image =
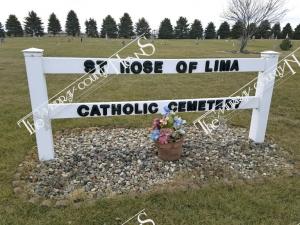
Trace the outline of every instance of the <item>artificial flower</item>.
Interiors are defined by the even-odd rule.
[[[163,113],[161,113],[165,116],[169,115],[170,113],[170,108],[169,110],[168,106],[164,106],[163,109]]]
[[[151,133],[150,135],[150,139],[154,141],[157,141],[160,136],[160,132],[159,129],[154,129]]]
[[[153,120],[152,129],[150,135],[150,139],[161,144],[165,144],[169,143],[174,142],[179,139],[184,135],[185,135],[185,131],[183,129],[183,125],[187,122],[178,116],[167,107],[165,105],[164,109],[164,113],[162,118],[156,118]]]

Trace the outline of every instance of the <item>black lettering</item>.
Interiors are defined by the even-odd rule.
[[[90,113],[90,116],[94,116],[96,113],[97,116],[101,116],[101,114],[98,106],[97,105],[93,105]]]
[[[218,71],[219,65],[219,60],[216,60],[215,62],[214,71]]]
[[[197,67],[197,62],[190,62],[189,65],[189,73],[192,73],[194,69],[195,70]]]
[[[215,110],[223,109],[223,100],[216,100],[216,103]]]
[[[221,72],[226,71],[230,71],[231,61],[232,60],[228,60],[224,61],[226,60],[221,60],[220,62],[220,66],[219,71]]]
[[[141,63],[138,61],[134,61],[131,65],[131,71],[135,74],[140,74],[143,68],[142,67]]]
[[[87,73],[94,73],[96,71],[95,66],[95,62],[92,60],[86,60],[84,63],[84,71]]]
[[[121,104],[116,104],[118,105],[112,104],[111,107],[111,111],[112,115],[117,115],[115,114],[120,115],[121,115]]]
[[[197,109],[197,101],[187,101],[187,111],[196,111]]]
[[[199,101],[198,104],[198,111],[205,111],[206,109],[206,101]]]
[[[104,66],[107,65],[107,61],[99,60],[97,60],[96,63],[99,67],[100,73],[104,73],[105,71]]]
[[[153,70],[152,62],[150,61],[145,61],[143,64],[143,69],[144,73],[151,73]]]
[[[148,111],[152,114],[154,114],[158,112],[158,107],[157,103],[150,103],[148,109]]]
[[[163,72],[162,69],[163,61],[155,61],[154,66],[154,73],[162,73]]]
[[[238,109],[242,101],[242,99],[237,99],[239,100],[235,100],[234,105],[235,105],[235,109]]]
[[[185,61],[179,61],[176,66],[176,71],[179,73],[185,73],[187,70],[187,65]]]
[[[111,106],[108,104],[104,104],[99,106],[101,109],[102,107],[103,113],[102,113],[105,117],[107,114],[107,109]]]
[[[147,114],[148,110],[148,106],[147,103],[144,103],[143,106],[143,114]]]
[[[225,107],[226,110],[232,109],[233,105],[233,100],[231,99],[227,99],[225,102],[226,106]]]
[[[209,105],[209,109],[210,111],[213,107],[214,102],[215,104],[215,100],[208,100],[207,102]]]
[[[78,116],[79,115],[83,117],[85,117],[89,115],[89,107],[86,105],[80,105],[77,109]]]
[[[230,71],[235,71],[233,70],[238,71],[239,71],[239,64],[238,60],[234,60],[232,65],[230,69]]]
[[[212,69],[210,67],[210,61],[206,61],[205,68],[205,72],[212,72]]]
[[[129,73],[130,73],[129,62],[125,61],[124,62],[120,62],[120,72],[122,73],[126,73],[124,72]]]
[[[186,110],[186,102],[185,101],[181,101],[179,102],[178,103],[178,112],[185,112]]]
[[[137,103],[135,103],[135,107],[134,108],[135,114],[142,114],[143,112],[143,111],[139,109],[139,104]]]
[[[124,105],[123,108],[123,113],[127,115],[129,115],[133,113],[134,109],[133,105],[128,103]]]
[[[177,103],[175,102],[171,102],[168,104],[168,108],[174,112],[178,111],[177,110]]]

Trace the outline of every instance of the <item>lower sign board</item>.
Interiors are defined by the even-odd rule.
[[[164,107],[168,107],[172,112],[197,112],[213,110],[225,110],[248,109],[257,108],[258,106],[259,99],[253,96],[248,97],[222,98],[194,99],[166,100],[138,101],[118,102],[85,103],[52,104],[49,104],[49,108],[50,118],[55,119],[69,118],[92,117],[122,116],[123,115],[144,115],[162,113],[164,112]]]

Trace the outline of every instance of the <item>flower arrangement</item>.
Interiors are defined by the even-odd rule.
[[[184,126],[187,122],[173,112],[172,113],[168,107],[164,107],[164,111],[163,116],[162,118],[155,118],[153,121],[152,127],[150,135],[150,139],[161,144],[166,144],[170,143],[175,142],[180,139],[185,135]]]

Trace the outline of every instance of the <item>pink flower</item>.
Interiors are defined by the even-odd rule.
[[[161,129],[160,135],[158,140],[160,144],[167,144],[171,135],[171,132],[173,132],[169,129]]]
[[[160,129],[160,119],[159,118],[155,118],[153,121],[152,127],[154,128],[152,129]]]

